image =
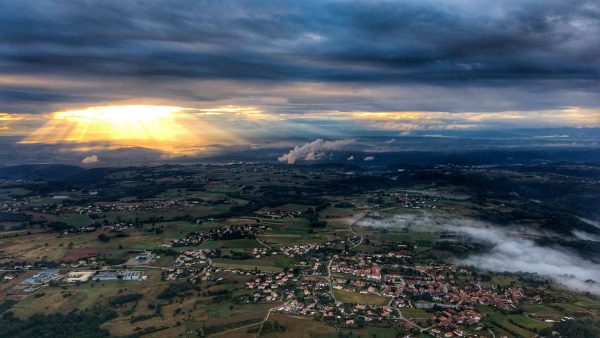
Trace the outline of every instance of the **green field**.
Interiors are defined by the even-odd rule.
[[[478,306],[477,310],[488,315],[483,321],[488,322],[501,329],[506,331],[511,334],[515,336],[519,336],[527,338],[532,338],[536,336],[534,332],[523,328],[514,324],[510,321],[508,316],[499,311],[494,310],[488,306]],[[526,321],[520,317],[519,322],[524,322]]]
[[[389,297],[382,296],[369,294],[362,294],[358,292],[354,292],[345,290],[332,290],[337,300],[347,303],[363,304],[368,305],[386,305],[389,301]]]
[[[524,315],[520,314],[513,314],[506,316],[509,318],[510,322],[520,327],[536,332],[539,330],[550,327],[552,325],[542,321],[534,320]]]
[[[430,318],[433,314],[433,313],[425,311],[425,310],[417,308],[402,308],[401,311],[402,315],[407,318],[412,319],[418,318],[419,319],[426,318],[426,319]]]
[[[67,224],[68,225],[79,228],[80,227],[84,227],[88,226],[92,224],[92,220],[85,214],[66,214],[61,216],[60,215],[59,220]]]

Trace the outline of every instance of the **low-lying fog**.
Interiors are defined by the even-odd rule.
[[[538,245],[533,241],[523,238],[520,231],[513,228],[503,228],[479,221],[466,218],[453,218],[430,214],[402,214],[382,219],[364,218],[357,222],[357,225],[364,226],[398,228],[410,228],[415,231],[449,231],[466,236],[475,241],[479,241],[491,245],[491,250],[481,254],[473,254],[464,259],[456,260],[457,264],[472,265],[481,269],[502,272],[524,272],[535,273],[549,278],[562,285],[574,290],[585,291],[600,295],[600,265],[580,257],[577,253],[560,246],[547,247]]]

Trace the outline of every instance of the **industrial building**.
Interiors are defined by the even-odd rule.
[[[26,284],[33,285],[38,285],[45,284],[51,281],[60,277],[59,270],[57,269],[50,269],[46,270],[43,270],[28,278],[24,280],[25,285]]]

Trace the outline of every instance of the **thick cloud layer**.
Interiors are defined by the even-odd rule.
[[[59,71],[124,75],[259,79],[306,79],[350,81],[394,80],[445,81],[491,79],[598,79],[599,21],[600,9],[596,1],[431,1],[304,1],[300,2],[248,1],[219,2],[201,1],[157,1],[150,3],[114,1],[77,1],[66,3],[51,1],[3,1],[0,13],[0,32],[4,46],[2,56],[7,64],[24,71],[49,72]]]
[[[472,265],[485,270],[535,273],[551,279],[560,284],[574,290],[585,291],[600,295],[600,265],[585,259],[565,248],[559,247],[543,247],[530,240],[523,238],[519,231],[496,227],[475,220],[463,218],[450,218],[433,215],[404,214],[381,220],[377,219],[363,219],[358,224],[364,226],[410,228],[420,231],[449,231],[458,233],[474,240],[490,244],[492,249],[482,254],[472,255],[456,262],[465,265]]]
[[[484,111],[554,109],[569,106],[599,108],[600,100],[597,90],[600,73],[600,7],[597,1],[586,0],[564,1],[465,1],[443,0],[395,1],[304,1],[294,2],[256,1],[163,1],[143,2],[110,0],[104,1],[20,1],[0,0],[0,77],[1,111],[18,113],[44,111],[67,105],[90,105],[94,103],[144,99],[195,107],[217,102],[255,105],[268,112],[303,113],[309,111],[411,111]]]

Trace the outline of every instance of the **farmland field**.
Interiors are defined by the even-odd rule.
[[[344,302],[360,304],[380,305],[384,305],[388,303],[390,299],[386,297],[375,295],[367,294],[363,294],[355,292],[343,290],[334,290],[333,292],[336,298]]]

